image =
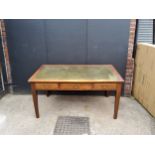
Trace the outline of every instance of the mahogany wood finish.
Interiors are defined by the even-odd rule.
[[[116,77],[116,79],[112,81],[106,80],[105,79],[100,81],[96,80],[91,80],[93,81],[87,80],[83,81],[79,80],[73,81],[57,80],[53,80],[46,78],[45,80],[42,78],[38,80],[36,77],[36,76],[40,71],[43,66],[47,66],[45,65],[43,65],[34,73],[28,81],[31,85],[32,94],[34,105],[35,110],[36,118],[39,118],[39,114],[38,99],[37,91],[42,90],[46,91],[47,92],[47,96],[49,95],[49,91],[90,91],[116,91],[114,107],[114,113],[113,118],[116,119],[117,117],[119,106],[119,102],[121,94],[121,91],[122,85],[124,81],[122,78],[112,65],[107,66],[109,67],[109,68],[112,72],[114,77]],[[61,65],[64,66],[75,66],[73,65]],[[87,65],[75,65],[77,66],[81,66],[82,67]],[[99,67],[103,66],[104,68],[104,65],[98,65]],[[90,68],[93,65],[89,65]],[[55,65],[51,65],[52,67]],[[57,66],[56,64],[55,66]]]
[[[35,110],[36,118],[39,118],[39,111],[38,102],[38,98],[37,91],[34,85],[35,84],[31,84],[31,88],[32,94],[34,105]]]
[[[114,114],[113,118],[116,119],[117,117],[119,105],[120,95],[121,97],[121,90],[122,84],[117,84],[116,92],[115,99],[114,110]]]

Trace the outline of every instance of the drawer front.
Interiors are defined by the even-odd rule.
[[[82,90],[80,91],[85,90],[92,90],[92,84],[69,84],[63,83],[65,84],[60,84],[60,89],[63,90]]]
[[[93,83],[95,84],[91,83],[58,83],[60,84],[56,83],[35,83],[35,89],[38,90],[82,90],[80,91],[85,90],[116,90],[116,85],[118,84],[112,83]]]
[[[112,83],[107,83],[109,84],[105,83],[103,84],[102,82],[101,84],[99,83],[95,84],[93,86],[94,91],[95,90],[116,90],[116,84]]]
[[[40,90],[58,90],[58,88],[59,88],[57,83],[36,83],[35,85],[35,89]]]

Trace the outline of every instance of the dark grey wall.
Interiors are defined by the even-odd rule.
[[[87,42],[86,37],[87,27],[86,26],[87,21],[85,20],[46,20],[45,23],[45,27],[46,33],[45,31],[46,37],[47,46],[48,60],[47,58],[48,63],[72,63],[70,64],[80,63],[84,64],[86,60],[86,50],[87,50],[86,46]]]
[[[125,72],[125,68],[127,56],[128,41],[129,35],[129,24],[130,20],[82,20],[68,20],[5,20],[7,35],[8,44],[9,48],[12,71],[13,81],[15,88],[19,88],[21,90],[26,90],[28,87],[27,80],[31,75],[40,65],[44,63],[60,64],[112,64],[116,67],[124,78]]]
[[[125,68],[127,57],[128,42],[129,34],[129,20],[88,20],[88,52],[87,63],[92,64],[90,63],[105,64],[112,64],[116,67],[123,77],[124,77],[125,72]]]
[[[44,26],[44,24],[42,20],[6,20],[5,23],[6,24],[7,38],[9,49],[10,58],[10,62],[12,70],[13,83],[15,87],[13,88],[25,89],[28,87],[27,80],[32,73],[42,64],[47,62],[47,55],[45,43]]]

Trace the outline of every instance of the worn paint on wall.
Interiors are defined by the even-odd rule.
[[[6,69],[5,70],[5,71],[7,79],[7,83],[9,87],[8,87],[10,92],[12,92],[12,86],[11,88],[12,80],[11,70],[10,61],[9,52],[7,42],[7,38],[5,26],[4,20],[1,19],[0,22],[0,35],[1,39],[0,40],[2,44],[3,52],[2,50],[1,56],[3,60],[2,61],[4,60],[4,65],[1,67]]]

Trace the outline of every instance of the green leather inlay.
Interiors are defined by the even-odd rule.
[[[117,78],[115,74],[113,72],[110,66],[75,66],[69,65],[63,66],[46,65],[48,66],[44,66],[36,75],[35,78],[38,79],[42,79],[49,80],[47,79],[54,80],[64,80],[68,81],[73,80],[73,81],[80,80],[102,80],[113,81],[117,80]]]

